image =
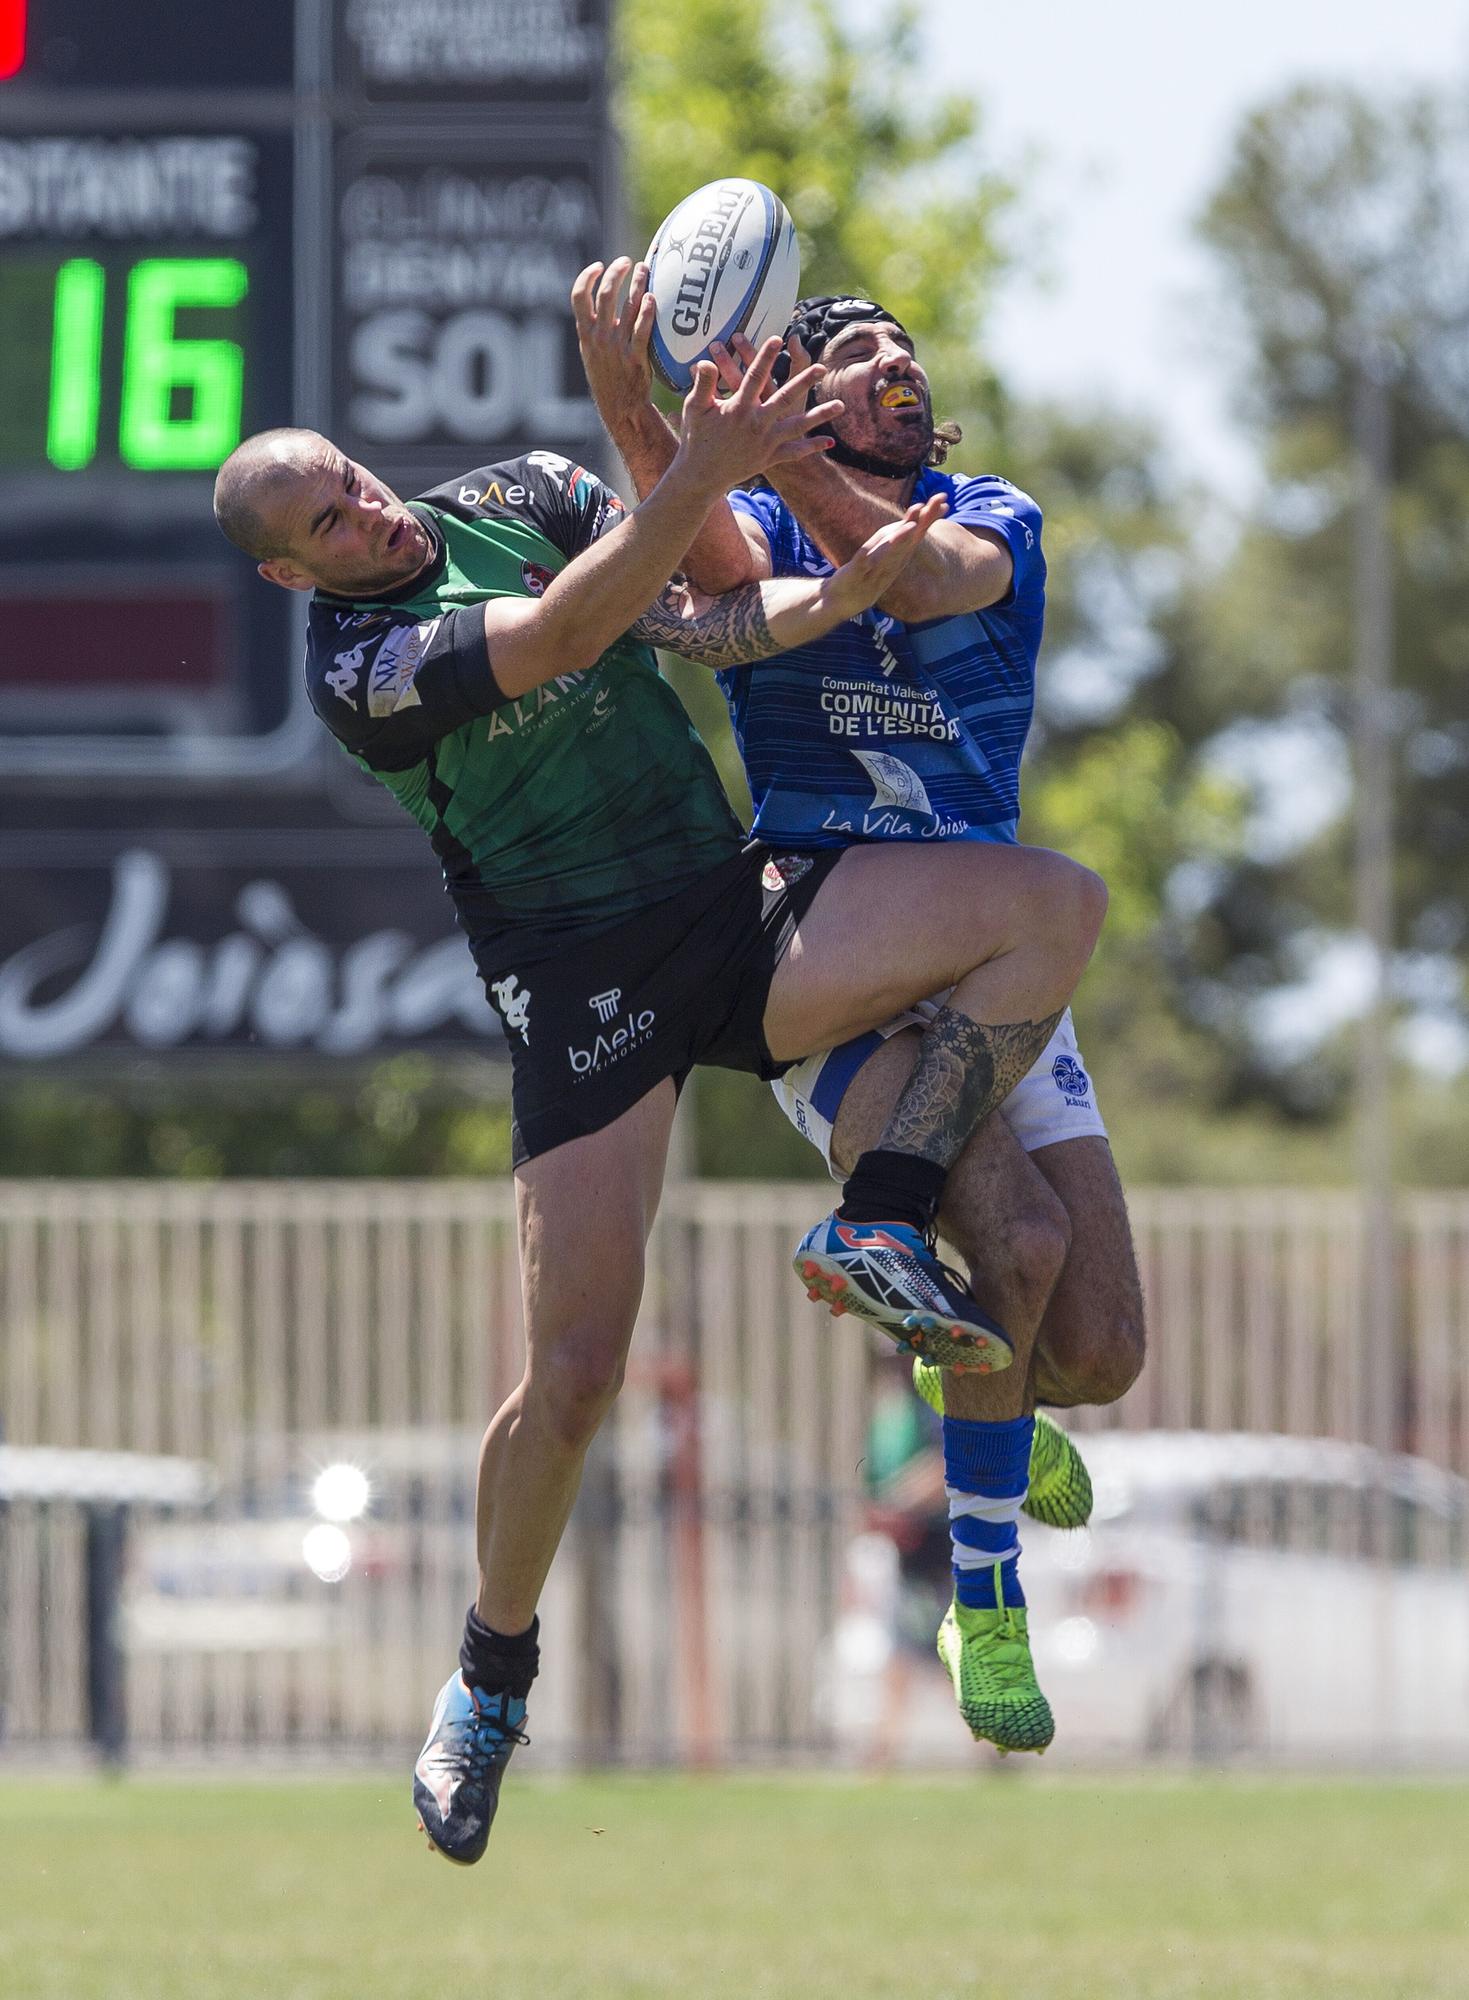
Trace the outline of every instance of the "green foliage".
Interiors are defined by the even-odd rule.
[[[665,215],[694,188],[719,174],[748,175],[774,188],[786,202],[800,231],[805,293],[869,289],[897,314],[925,347],[940,410],[946,397],[973,404],[992,384],[973,345],[1002,255],[994,223],[1010,199],[1010,187],[985,161],[978,143],[981,111],[973,97],[937,90],[919,63],[916,5],[893,5],[866,36],[850,28],[830,0],[751,0],[735,10],[711,0],[625,0],[619,11],[619,98],[631,226],[630,249],[640,253]]]
[[[1267,485],[1227,562],[1195,575],[1174,630],[1175,663],[1158,685],[1175,725],[1200,749],[1230,724],[1309,724],[1343,764],[1350,755],[1355,588],[1353,399],[1364,366],[1386,375],[1392,432],[1389,513],[1394,577],[1396,890],[1401,948],[1431,956],[1460,990],[1469,935],[1469,717],[1462,684],[1469,629],[1469,387],[1464,329],[1469,322],[1469,126],[1460,89],[1386,96],[1324,86],[1293,90],[1248,118],[1201,229],[1218,256],[1248,358],[1243,393],[1260,441]],[[1197,999],[1229,1026],[1235,1094],[1330,1108],[1319,1063],[1293,1069],[1257,1045],[1250,1022],[1256,1000],[1299,975],[1302,935],[1351,925],[1351,805],[1310,840],[1288,852],[1244,854],[1219,880],[1209,916],[1213,942]]]
[[[248,1089],[235,1082],[175,1082],[119,1088],[115,1080],[88,1082],[33,1080],[15,1084],[0,1097],[0,1158],[14,1175],[214,1179],[226,1176],[473,1176],[504,1173],[510,1162],[509,1110],[502,1095],[504,1072],[493,1073],[497,1096],[483,1097],[484,1068],[457,1071],[420,1054],[404,1054],[376,1064],[355,1083],[254,1076]]]

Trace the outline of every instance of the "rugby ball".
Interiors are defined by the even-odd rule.
[[[800,258],[796,229],[782,201],[764,184],[741,178],[727,178],[707,184],[684,199],[659,227],[648,252],[649,288],[657,309],[650,353],[656,373],[672,389],[684,393],[691,387],[693,364],[706,356],[709,345],[741,330],[756,344],[772,334],[784,334],[799,294]]]

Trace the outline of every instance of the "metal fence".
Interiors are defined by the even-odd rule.
[[[122,1617],[131,1739],[143,1751],[407,1750],[454,1655],[472,1580],[472,1476],[480,1426],[518,1375],[522,1336],[510,1188],[456,1183],[0,1184],[0,1423],[6,1443],[171,1454],[213,1466],[218,1494],[206,1512],[134,1510]],[[592,1456],[582,1501],[544,1601],[545,1666],[534,1703],[538,1756],[710,1761],[744,1756],[861,1754],[861,1733],[831,1697],[864,1517],[863,1462],[875,1370],[862,1332],[812,1311],[789,1271],[790,1244],[818,1189],[691,1182],[667,1191],[627,1386]],[[1469,1476],[1469,1196],[1404,1196],[1396,1237],[1401,1323],[1393,1335],[1363,1322],[1361,1213],[1350,1194],[1138,1192],[1131,1203],[1149,1308],[1150,1363],[1121,1405],[1075,1416],[1082,1431],[1249,1433],[1356,1441],[1374,1452],[1301,1464],[1288,1496],[1294,1543],[1267,1494],[1240,1526],[1209,1519],[1220,1493],[1192,1493],[1180,1532],[1241,1545],[1257,1567],[1239,1618],[1282,1587],[1305,1603],[1307,1583],[1271,1582],[1258,1562],[1308,1560],[1377,1578],[1376,1617],[1443,1627],[1442,1612],[1410,1610],[1382,1589],[1451,1582],[1469,1620],[1461,1490],[1451,1475]],[[0,1751],[83,1741],[88,1717],[86,1514],[78,1505],[22,1499],[0,1509]],[[1438,1525],[1392,1546],[1348,1527],[1316,1532],[1324,1481],[1374,1492]],[[339,1462],[366,1470],[373,1498],[365,1515],[335,1527],[312,1504],[315,1475]],[[1092,1575],[1093,1599],[1058,1602],[1057,1629],[1074,1652],[1112,1630]],[[1377,1715],[1436,1699],[1389,1658],[1377,1671]],[[1239,1705],[1234,1684],[1206,1680],[1185,1687],[1213,1728]],[[1434,1736],[1381,1725],[1379,1748],[1433,1747]],[[1178,1746],[1157,1715],[1130,1748]],[[1469,1635],[1458,1699],[1469,1749]]]

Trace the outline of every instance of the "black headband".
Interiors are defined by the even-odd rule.
[[[892,324],[906,335],[906,330],[896,316],[872,300],[848,296],[824,295],[798,301],[786,336],[797,335],[813,362],[818,361],[831,340],[851,326],[863,323],[880,322]]]
[[[907,338],[911,338],[897,317],[875,301],[850,296],[822,295],[798,301],[786,337],[797,336],[813,363],[818,361],[832,340],[850,327],[866,323],[889,323]],[[905,464],[898,464],[856,451],[836,440],[829,454],[840,464],[884,478],[906,479],[915,468]],[[787,379],[791,363],[788,354],[782,353],[777,359],[775,378],[779,383]],[[819,435],[834,436],[830,426],[823,426]]]

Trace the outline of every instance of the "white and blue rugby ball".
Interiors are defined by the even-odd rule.
[[[753,180],[732,177],[711,182],[685,198],[659,227],[648,253],[649,287],[657,308],[650,353],[656,373],[667,386],[682,393],[691,388],[693,365],[706,356],[710,344],[740,331],[756,344],[773,334],[784,334],[799,294],[800,258],[796,229],[783,203],[769,188]]]

